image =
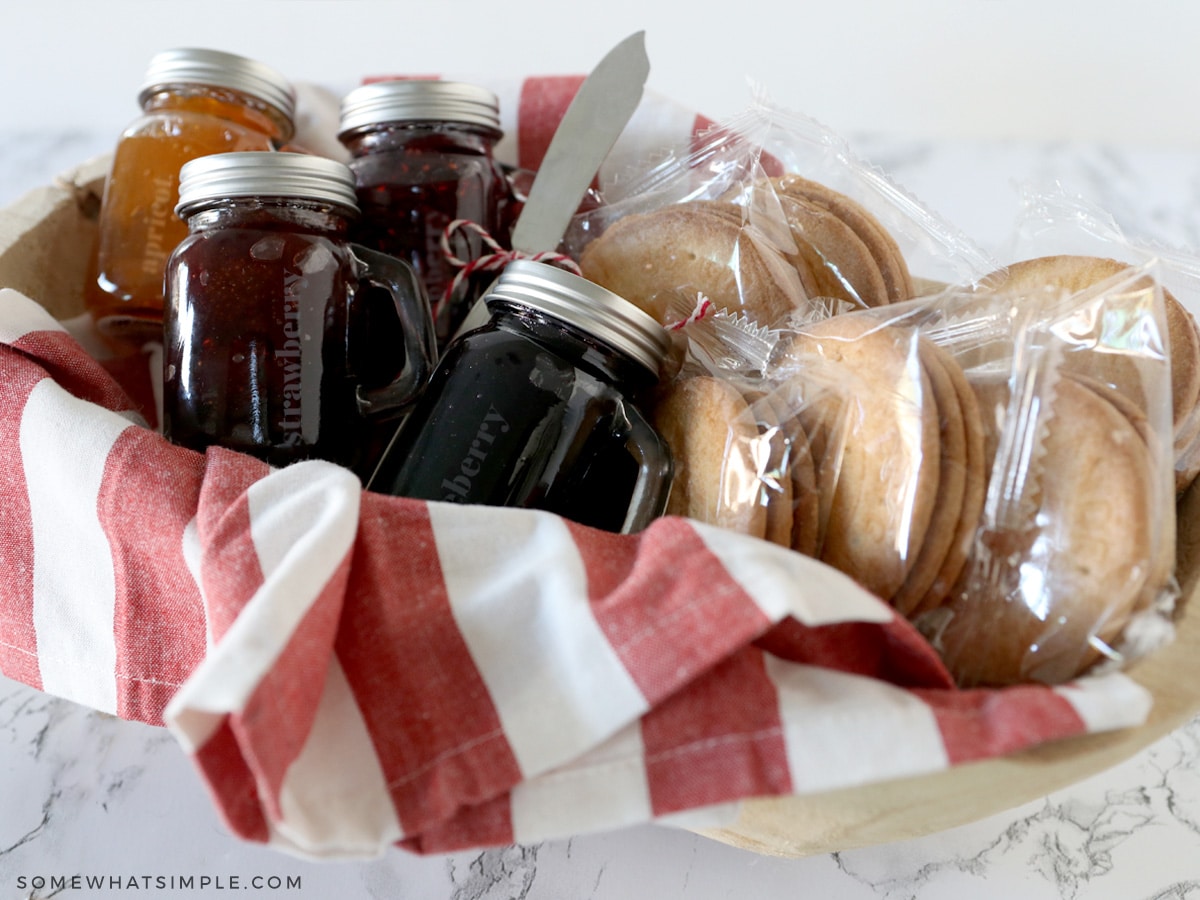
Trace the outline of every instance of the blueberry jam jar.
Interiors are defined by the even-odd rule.
[[[587,280],[546,263],[518,259],[508,265],[483,299],[491,317],[486,324],[457,336],[446,349],[429,383],[391,442],[367,487],[377,492],[428,500],[543,509],[582,524],[614,532],[638,532],[664,511],[673,470],[668,447],[637,407],[657,383],[670,343],[666,329],[635,306]]]

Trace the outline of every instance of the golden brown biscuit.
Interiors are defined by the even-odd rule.
[[[666,514],[683,516],[760,538],[766,535],[767,511],[753,445],[760,439],[758,429],[740,392],[727,381],[704,375],[678,379],[664,389],[653,406],[652,422],[670,448],[675,465],[675,472],[666,510]]]
[[[1007,685],[1031,681],[1058,684],[1077,676],[1100,658],[1100,647],[1113,644],[1146,591],[1151,557],[1151,465],[1146,445],[1130,422],[1112,404],[1073,379],[1063,377],[1056,384],[1049,415],[1042,421],[1043,439],[1039,470],[1016,482],[1023,485],[1022,501],[1036,511],[1028,520],[984,527],[976,542],[963,592],[955,592],[947,603],[919,621],[961,685]],[[999,382],[992,386],[978,385],[984,408],[1002,406],[1004,398],[989,397],[991,391],[1006,392],[1006,386]]]
[[[844,572],[881,598],[889,598],[900,588],[913,565],[928,528],[936,496],[940,463],[938,415],[928,375],[914,359],[914,332],[882,324],[866,313],[835,316],[797,332],[785,351],[790,359],[835,372],[847,390],[839,396],[818,397],[799,414],[812,445],[822,506],[819,558]]]
[[[785,547],[791,547],[793,524],[793,484],[787,468],[790,449],[789,430],[786,423],[781,420],[766,391],[757,388],[753,389],[742,388],[743,397],[747,402],[759,432],[759,445],[767,448],[767,458],[760,474],[763,491],[763,501],[766,510],[765,539]]]
[[[938,606],[945,600],[958,580],[967,560],[986,497],[988,478],[987,457],[985,451],[985,431],[980,407],[975,393],[957,361],[941,347],[937,347],[938,355],[954,386],[962,416],[965,442],[964,485],[962,508],[955,533],[938,573],[914,612],[918,613]]]
[[[755,403],[755,411],[761,411],[760,422],[770,419],[772,438],[772,470],[778,472],[779,481],[788,484],[770,499],[769,517],[786,515],[788,522],[777,526],[776,533],[782,536],[786,532],[787,542],[777,541],[805,555],[815,556],[818,540],[819,497],[813,457],[807,436],[799,420],[789,386],[785,383],[769,393],[764,392]]]
[[[882,306],[889,302],[887,287],[876,261],[869,248],[848,224],[824,206],[800,196],[781,194],[779,201],[797,246],[796,267],[811,274],[812,296],[831,297],[849,302],[860,308]]]
[[[807,179],[795,174],[787,174],[771,181],[780,194],[804,198],[825,207],[847,224],[871,251],[886,287],[889,302],[901,302],[914,296],[913,282],[905,259],[894,237],[869,210],[856,200],[821,183]]]
[[[1171,496],[1164,489],[1160,494],[1160,508],[1152,519],[1152,525],[1158,526],[1149,539],[1154,552],[1147,590],[1142,600],[1136,606],[1140,608],[1153,602],[1174,571],[1176,555],[1176,536]],[[1146,445],[1152,467],[1151,484],[1155,478],[1166,476],[1159,469],[1158,462],[1164,459],[1159,437],[1151,427],[1144,411],[1113,387],[1088,376],[1070,374],[1068,376],[1110,402],[1133,426]]]
[[[933,586],[959,529],[959,524],[964,514],[963,502],[966,486],[967,458],[967,438],[963,412],[955,385],[936,345],[922,336],[919,340],[920,362],[929,379],[939,418],[939,480],[934,508],[925,538],[917,552],[917,556],[901,587],[889,600],[902,615],[910,615]]]
[[[584,248],[579,261],[583,276],[637,305],[662,324],[670,324],[668,310],[672,296],[704,294],[716,308],[743,313],[759,324],[770,325],[788,315],[805,295],[795,269],[749,225],[744,224],[735,206],[715,201],[692,201],[620,218]]]
[[[1031,300],[1042,298],[1052,302],[1058,295],[1053,288],[1073,294],[1133,271],[1133,266],[1110,258],[1073,255],[1055,255],[1019,261],[983,279],[981,286],[986,291],[1008,291]],[[1177,455],[1181,455],[1192,437],[1190,415],[1200,401],[1200,333],[1193,318],[1171,293],[1164,289],[1163,295],[1170,362],[1170,380]],[[1136,359],[1117,353],[1075,352],[1067,354],[1066,370],[1094,377],[1111,385],[1145,409],[1146,393]],[[1146,290],[1153,288],[1146,278]]]

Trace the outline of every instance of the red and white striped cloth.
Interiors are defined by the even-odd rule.
[[[600,533],[539,512],[419,502],[367,493],[347,470],[317,461],[274,470],[251,458],[216,449],[205,456],[171,445],[147,426],[120,385],[42,307],[13,290],[0,290],[0,494],[0,670],[28,685],[108,713],[169,727],[195,761],[227,823],[238,835],[311,856],[368,856],[396,843],[420,853],[532,841],[650,821],[714,824],[739,798],[811,792],[928,772],[1076,734],[1139,724],[1149,709],[1148,693],[1120,673],[1059,688],[1024,687],[998,691],[957,691],[925,641],[885,605],[827,566],[773,545],[678,518],[663,518],[637,536]]]
[[[913,627],[839,573],[780,547],[678,518],[662,518],[638,536],[613,536],[537,512],[420,502],[366,493],[349,471],[317,461],[274,470],[249,457],[215,449],[204,456],[169,444],[154,430],[155,404],[142,360],[97,360],[35,301],[10,289],[0,294],[0,671],[28,685],[119,717],[167,726],[191,755],[229,827],[245,838],[320,858],[373,855],[394,844],[425,853],[545,839],[645,822],[717,825],[744,797],[807,793],[930,772],[1069,736],[1140,724],[1150,708],[1148,692],[1118,673],[1066,686],[961,692]],[[578,80],[556,93],[523,85],[520,164],[534,167]],[[633,130],[651,142],[696,132],[706,122],[652,98]],[[639,155],[636,134],[621,145],[631,160]]]

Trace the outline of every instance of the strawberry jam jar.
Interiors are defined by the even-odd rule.
[[[189,231],[167,264],[164,334],[163,426],[168,439],[201,452],[213,445],[245,452],[278,467],[305,459],[323,459],[357,469],[364,464],[373,418],[403,408],[417,396],[435,363],[433,332],[427,297],[413,270],[402,261],[348,241],[349,226],[357,215],[352,174],[341,162],[303,154],[247,152],[210,155],[182,167],[178,211]],[[380,322],[402,338],[389,348],[376,342]]]

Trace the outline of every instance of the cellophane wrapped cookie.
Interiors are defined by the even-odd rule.
[[[1022,204],[1014,234],[1012,256],[1020,263],[989,278],[989,282],[1007,281],[1073,283],[1081,287],[1109,276],[1124,266],[1152,265],[1162,286],[1167,340],[1163,350],[1171,360],[1173,443],[1177,493],[1181,495],[1200,474],[1200,333],[1195,316],[1200,313],[1200,259],[1191,251],[1163,246],[1159,242],[1135,239],[1123,231],[1108,212],[1058,186],[1040,190],[1026,184],[1022,191]]]
[[[876,309],[835,313],[768,333],[722,314],[691,323],[698,365],[713,374],[683,376],[683,386],[705,378],[740,396],[738,427],[724,430],[724,475],[737,471],[738,492],[716,493],[715,522],[723,507],[761,505],[756,534],[807,553],[850,575],[919,626],[962,686],[1065,682],[1101,664],[1121,666],[1171,637],[1175,554],[1172,389],[1165,296],[1151,268],[1120,266],[1110,276],[1079,288],[996,280]]]
[[[763,100],[729,122],[714,127],[703,139],[612,182],[605,190],[602,206],[574,218],[564,247],[579,261],[582,274],[641,307],[665,325],[677,324],[674,311],[681,305],[695,314],[707,308],[738,314],[760,327],[778,327],[796,316],[806,318],[833,299],[862,310],[911,299],[928,283],[971,281],[996,265],[964,235],[930,211],[881,172],[855,156],[841,139],[809,118],[777,108]]]
[[[684,363],[656,392],[653,416],[676,458],[676,481],[668,510],[786,546],[843,571],[918,625],[962,686],[1065,682],[1103,663],[1119,667],[1170,638],[1174,582],[1174,497],[1189,480],[1189,435],[1200,432],[1200,332],[1163,282],[1160,265],[1119,262],[1099,252],[1035,256],[1002,267],[813,121],[761,103],[690,150],[611,187],[603,205],[575,219],[567,241],[585,274],[644,309],[677,334]]]

